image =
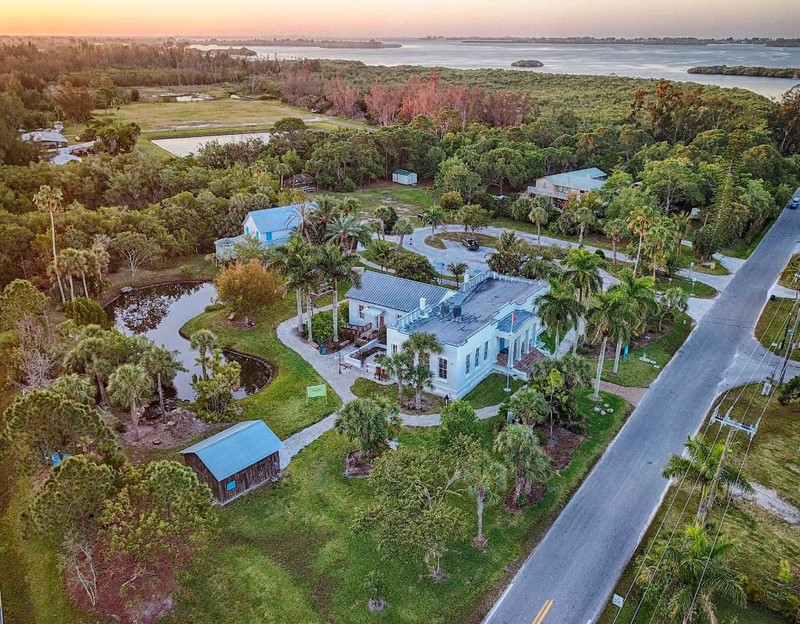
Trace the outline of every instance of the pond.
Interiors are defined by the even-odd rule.
[[[269,142],[270,137],[270,133],[266,132],[255,132],[251,133],[245,133],[221,135],[214,135],[178,138],[155,139],[151,142],[175,156],[182,157],[195,153],[204,145],[213,141],[217,142],[222,145],[230,143],[243,142],[252,139],[258,139],[265,143]]]
[[[188,371],[176,374],[174,382],[174,395],[180,399],[193,400],[196,396],[191,384],[193,374],[200,375],[200,368],[196,363],[197,352],[190,347],[189,341],[180,335],[179,330],[187,322],[198,315],[216,299],[216,289],[212,283],[172,283],[140,288],[121,295],[107,306],[106,310],[114,326],[125,335],[143,335],[154,342],[178,353],[178,359]],[[228,361],[238,361],[241,366],[241,387],[234,394],[235,398],[242,398],[256,392],[268,383],[272,374],[271,368],[262,361],[240,354],[228,351],[222,351]]]

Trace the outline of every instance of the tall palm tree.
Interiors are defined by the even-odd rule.
[[[152,344],[140,357],[140,364],[155,380],[159,398],[160,410],[163,417],[165,410],[163,386],[164,382],[171,382],[174,378],[177,372],[186,370],[180,363],[178,359],[178,352],[169,350],[163,347]]]
[[[555,339],[555,345],[557,350],[561,335],[561,328],[571,321],[575,327],[584,313],[584,305],[578,301],[574,294],[574,288],[559,281],[551,280],[549,291],[539,299],[539,316],[548,328],[555,328],[556,332]]]
[[[682,242],[686,237],[691,220],[690,215],[684,212],[678,212],[672,215],[672,220],[675,232],[676,232],[676,246],[675,253],[680,256],[682,249]]]
[[[337,203],[337,208],[340,214],[357,217],[361,206],[359,200],[353,196],[349,195],[340,199]]]
[[[339,338],[338,320],[339,316],[339,302],[338,289],[340,281],[352,286],[361,286],[361,275],[355,270],[356,255],[351,252],[346,252],[337,246],[329,244],[323,247],[320,254],[321,271],[325,278],[332,280],[333,290],[333,306],[332,310],[333,324],[333,342],[338,344]]]
[[[425,224],[431,226],[431,234],[435,234],[436,228],[444,223],[446,218],[445,212],[439,205],[432,205],[421,212],[419,216],[420,220]]]
[[[395,224],[392,231],[393,234],[399,237],[397,245],[398,250],[402,248],[405,236],[408,235],[413,234],[414,228],[413,222],[408,217],[400,217]]]
[[[731,561],[737,551],[737,545],[722,534],[711,541],[703,527],[691,524],[685,527],[680,540],[674,545],[670,544],[664,549],[652,549],[637,580],[638,585],[648,585],[667,600],[662,606],[660,599],[657,607],[661,615],[668,621],[689,624],[698,620],[712,624],[717,624],[715,598],[720,597],[741,607],[745,606],[747,602],[741,576],[731,568]]]
[[[101,400],[106,405],[110,404],[106,389],[105,382],[109,374],[113,372],[116,361],[111,352],[111,334],[107,332],[85,335],[67,352],[64,362],[65,369],[78,371],[94,376],[97,382]]]
[[[531,203],[532,205],[528,217],[529,221],[537,226],[537,245],[541,248],[541,227],[548,224],[549,217],[549,213],[548,209],[550,205],[549,199],[539,194]]]
[[[579,235],[578,244],[582,246],[585,233],[587,228],[596,222],[596,218],[594,212],[582,202],[573,213],[573,218],[579,229]]]
[[[654,221],[643,239],[643,249],[651,259],[652,273],[653,280],[655,279],[658,264],[666,265],[667,260],[674,247],[677,236],[671,220],[665,217],[663,217]]]
[[[622,219],[616,218],[618,219],[610,219],[604,223],[603,232],[611,241],[612,245],[612,265],[616,267],[617,261],[617,255],[619,243],[624,239],[628,230],[626,222]]]
[[[198,351],[197,363],[200,364],[203,381],[208,379],[207,368],[210,361],[210,357],[214,349],[218,347],[219,342],[217,336],[210,330],[204,328],[193,333],[190,337],[190,347]]]
[[[588,320],[594,334],[594,342],[602,337],[597,366],[593,398],[599,399],[599,391],[607,344],[610,337],[623,337],[629,328],[628,321],[631,317],[632,304],[614,292],[598,293],[595,297],[595,305],[589,309]]]
[[[289,238],[285,245],[273,246],[267,250],[267,265],[288,280],[287,287],[295,290],[298,327],[298,331],[302,332],[304,322],[303,315],[303,287],[306,281],[306,266],[308,257],[312,252],[312,248],[305,239],[296,235]]]
[[[641,257],[644,236],[651,225],[654,217],[653,211],[643,207],[636,207],[627,215],[626,223],[628,230],[638,237],[637,253],[633,271],[636,275]]]
[[[113,401],[121,407],[130,410],[130,421],[135,440],[140,440],[138,421],[138,405],[152,393],[153,387],[152,379],[146,370],[141,365],[129,363],[121,365],[109,378],[108,391]]]
[[[654,286],[655,282],[651,276],[636,277],[631,270],[625,269],[618,276],[620,282],[610,288],[608,292],[613,292],[628,302],[630,306],[620,312],[625,318],[630,329],[627,334],[620,326],[616,337],[617,341],[613,373],[617,374],[622,346],[623,342],[642,332],[646,328],[648,316],[657,310],[656,294]]]
[[[447,268],[450,272],[456,279],[457,286],[461,286],[461,280],[463,276],[469,268],[467,264],[463,262],[456,262],[448,264]]]
[[[700,500],[696,520],[701,526],[705,524],[718,493],[719,485],[725,488],[736,487],[748,492],[752,491],[752,487],[747,477],[739,470],[725,464],[725,458],[730,449],[731,437],[724,443],[713,443],[699,434],[693,437],[689,435],[684,445],[688,453],[684,455],[672,455],[662,472],[663,477],[669,478],[685,478],[701,485]]]
[[[495,439],[493,446],[494,452],[504,456],[515,474],[514,503],[518,501],[525,486],[543,480],[548,476],[550,460],[547,455],[541,450],[536,433],[530,428],[521,424],[511,424],[502,429]]]
[[[603,285],[600,269],[606,265],[603,258],[585,249],[571,249],[563,262],[567,268],[563,274],[564,281],[572,285],[578,293],[578,298],[581,303],[585,302],[592,294],[601,290]]]
[[[75,296],[74,283],[74,277],[84,275],[86,270],[86,259],[81,250],[70,248],[59,251],[57,258],[57,264],[60,274],[66,275],[68,279],[70,295],[70,299],[74,300]],[[85,278],[84,280],[84,289],[85,287]]]
[[[86,275],[98,274],[98,283],[100,276],[99,260],[94,249],[84,249],[79,250],[80,258],[79,268],[85,297],[89,299],[89,297]]]
[[[403,345],[403,350],[412,354],[415,363],[428,365],[430,360],[430,353],[441,353],[444,348],[434,333],[426,332],[413,332]]]
[[[63,194],[59,188],[52,188],[48,185],[43,185],[33,197],[33,201],[36,207],[39,211],[48,213],[50,218],[50,223],[53,260],[53,265],[57,280],[62,301],[62,303],[66,302],[64,288],[58,268],[56,241],[54,218],[55,214],[61,210]]]
[[[427,388],[432,388],[433,384],[433,373],[430,368],[426,363],[420,363],[411,367],[406,373],[405,379],[414,387],[415,393],[415,407],[416,411],[421,411],[422,407],[422,392]]]
[[[488,540],[483,533],[483,518],[485,506],[497,502],[500,494],[506,487],[508,478],[508,470],[504,464],[494,459],[489,453],[481,452],[475,460],[468,463],[467,467],[461,471],[460,477],[465,484],[468,493],[475,499],[477,518],[477,534],[472,544],[480,548],[485,548],[488,544]]]
[[[548,280],[556,277],[559,273],[559,269],[555,263],[542,257],[536,257],[525,262],[522,268],[523,276],[529,279],[544,280]]]
[[[285,178],[292,175],[293,171],[292,166],[285,162],[279,162],[275,169],[276,173],[280,176],[280,188],[283,189],[284,187]]]
[[[326,240],[340,245],[342,249],[352,251],[356,247],[358,243],[368,241],[370,236],[368,228],[361,223],[357,217],[350,215],[336,215],[326,228]]]

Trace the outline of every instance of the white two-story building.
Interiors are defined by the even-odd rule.
[[[549,290],[546,282],[529,280],[487,272],[474,277],[456,291],[380,274],[367,272],[361,289],[351,288],[348,294],[351,323],[366,322],[383,310],[387,334],[387,354],[396,353],[413,332],[428,332],[434,334],[444,347],[441,353],[431,355],[430,364],[433,375],[433,392],[460,399],[493,371],[524,378],[530,363],[545,356],[539,349],[538,337],[545,328],[538,316],[538,298]]]

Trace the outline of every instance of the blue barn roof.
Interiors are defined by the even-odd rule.
[[[297,226],[299,222],[299,218],[300,204],[292,204],[285,206],[262,209],[250,212],[247,216],[252,219],[256,227],[260,233],[272,232],[291,229]],[[316,207],[316,203],[310,202],[306,204],[306,210],[313,211]]]
[[[586,191],[597,190],[603,186],[607,178],[607,174],[597,167],[590,168],[545,176],[545,178],[557,186],[561,186]]]
[[[181,454],[195,453],[212,474],[217,481],[221,481],[283,449],[283,444],[273,431],[261,420],[241,422],[181,451]]]

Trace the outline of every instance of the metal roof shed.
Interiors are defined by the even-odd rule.
[[[406,170],[398,169],[393,172],[392,177],[392,182],[405,185],[417,185],[417,174],[413,172]]]
[[[283,447],[283,443],[262,420],[241,422],[181,451],[186,464],[196,472],[200,480],[210,486],[216,502],[225,504],[265,483],[277,480],[280,475],[279,451]]]

